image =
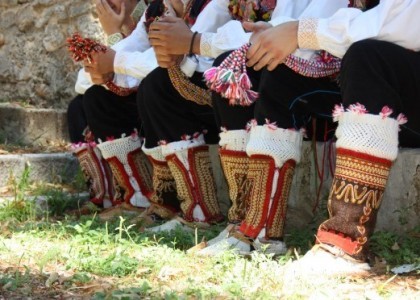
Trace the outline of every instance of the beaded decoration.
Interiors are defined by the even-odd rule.
[[[248,106],[255,102],[258,97],[258,93],[251,90],[252,85],[246,70],[246,54],[251,44],[247,43],[240,48],[234,51],[224,60],[220,66],[211,68],[204,73],[205,80],[210,89],[222,95],[223,97],[228,99],[230,105],[235,105]]]
[[[79,33],[74,33],[71,37],[67,39],[68,49],[71,54],[72,58],[75,62],[79,62],[85,60],[91,63],[93,62],[92,53],[97,53],[101,52],[104,53],[107,51],[107,47],[96,41],[89,38],[85,38],[81,37]],[[119,96],[127,96],[135,92],[136,92],[137,88],[128,88],[117,86],[112,80],[108,80],[105,85],[110,91]]]
[[[235,105],[248,106],[255,102],[258,97],[258,93],[251,90],[252,84],[247,74],[246,63],[246,55],[250,45],[249,43],[244,45],[240,48],[232,52],[218,67],[211,68],[204,73],[204,78],[210,89],[218,93],[223,97],[228,99],[230,105]],[[318,51],[317,59],[313,61],[301,58],[292,54],[286,57],[283,63],[292,70],[304,76],[316,78],[331,76],[338,74],[342,60],[324,51]]]
[[[192,83],[182,71],[179,66],[180,65],[175,65],[175,66],[168,68],[169,77],[173,86],[179,93],[184,99],[195,102],[199,105],[207,105],[212,106],[211,96],[211,92],[196,85]]]

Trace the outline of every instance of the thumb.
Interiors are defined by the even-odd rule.
[[[123,17],[125,17],[126,9],[126,7],[125,2],[122,2],[121,5],[121,10],[119,15]]]
[[[165,16],[159,19],[160,22],[173,23],[177,22],[179,19],[179,18],[172,16]]]
[[[249,32],[253,32],[254,31],[257,29],[256,23],[250,22],[243,22],[242,25],[245,31]]]

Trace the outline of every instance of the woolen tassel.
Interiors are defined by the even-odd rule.
[[[255,102],[258,97],[258,93],[251,90],[252,84],[246,70],[246,54],[251,44],[245,44],[240,48],[232,52],[220,65],[221,66],[211,68],[204,73],[204,78],[209,89],[218,93],[223,97],[229,100],[229,105],[235,105],[248,106]]]

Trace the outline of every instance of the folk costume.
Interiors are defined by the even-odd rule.
[[[420,107],[418,85],[420,78],[418,70],[420,44],[415,37],[415,30],[407,30],[406,24],[417,24],[413,13],[420,11],[419,3],[415,1],[383,1],[377,2],[351,1],[350,5],[358,7],[347,8],[348,1],[332,1],[325,6],[312,2],[292,19],[299,19],[298,49],[273,71],[262,70],[256,90],[259,94],[258,99],[235,97],[226,99],[216,96],[213,100],[222,124],[226,129],[221,134],[221,146],[224,134],[237,130],[243,135],[244,125],[224,117],[237,113],[241,108],[228,104],[251,104],[242,114],[254,116],[245,150],[249,157],[247,180],[252,182],[247,203],[245,216],[239,227],[223,242],[244,251],[246,243],[253,244],[262,236],[269,242],[282,237],[280,229],[284,220],[288,194],[294,163],[298,162],[301,137],[294,139],[310,115],[325,116],[334,108],[333,120],[337,122],[337,163],[328,203],[330,218],[321,225],[317,233],[318,251],[312,250],[298,263],[304,273],[310,271],[321,274],[335,268],[334,272],[363,272],[369,268],[366,263],[369,237],[372,233],[391,166],[398,153],[398,140],[402,146],[416,147],[420,146],[420,123],[412,117]],[[333,74],[324,73],[335,68],[322,68],[322,64],[341,67],[339,82],[330,79]],[[268,179],[260,183],[257,179],[266,175]],[[282,18],[272,18],[273,25]],[[257,169],[260,173],[258,177],[253,176]],[[270,230],[274,223],[277,231]],[[217,248],[221,242],[209,247]],[[410,122],[405,126],[406,116]],[[298,105],[303,105],[305,109],[299,109]],[[258,167],[253,166],[253,158]]]
[[[337,1],[326,9],[311,11],[309,1],[242,1],[223,1],[224,8],[230,19],[214,33],[208,32],[201,34],[200,49],[202,54],[217,57],[214,68],[207,71],[204,76],[212,90],[219,88],[218,93],[213,93],[213,104],[218,126],[223,130],[220,134],[219,151],[222,166],[229,188],[229,193],[232,204],[228,214],[230,224],[219,236],[208,242],[208,246],[199,253],[211,255],[232,247],[236,250],[247,253],[253,249],[260,249],[277,254],[285,252],[287,247],[282,240],[288,197],[296,163],[300,160],[300,151],[303,135],[301,128],[304,124],[284,126],[275,123],[279,116],[259,116],[255,113],[261,108],[259,100],[255,101],[262,78],[262,73],[245,67],[245,57],[251,33],[245,32],[242,26],[241,21],[265,21],[274,26],[289,21],[297,19],[302,15],[313,14],[331,15],[338,9],[347,5],[347,1]],[[273,88],[283,89],[282,96],[293,98],[321,84],[328,90],[337,89],[328,76],[336,74],[338,70],[338,59],[322,52],[300,51],[290,58],[282,76],[284,80]],[[239,95],[249,103],[245,106],[230,100],[228,95]],[[242,84],[253,86],[254,91],[249,90],[240,91],[236,88]],[[277,108],[267,107],[264,112],[277,113]],[[329,95],[329,102],[335,103],[337,96]],[[317,77],[307,79],[296,72]],[[227,84],[236,78],[237,82],[236,86]],[[217,78],[216,82],[211,83],[211,77]],[[304,78],[295,83],[295,77]],[[233,57],[229,51],[236,50]]]
[[[216,143],[218,139],[209,93],[202,79],[203,72],[211,67],[213,60],[202,56],[185,58],[193,67],[192,72],[187,75],[180,77],[176,67],[167,69],[157,68],[146,77],[140,85],[137,100],[140,113],[144,125],[145,139],[144,152],[150,156],[155,169],[161,170],[161,175],[154,176],[156,199],[161,195],[168,194],[161,188],[168,187],[169,178],[172,178],[181,210],[181,214],[163,225],[148,229],[152,231],[170,230],[179,225],[204,225],[221,221],[223,219],[216,196],[216,188],[210,161],[208,144]],[[214,1],[207,1],[197,0],[187,4],[187,13],[184,19],[193,31],[201,32],[209,30],[215,32],[220,23],[219,17],[216,13]]]
[[[128,32],[120,33],[108,37],[108,43],[117,53],[114,65],[115,73],[112,85],[101,86],[92,84],[89,74],[82,69],[79,74],[76,84],[76,91],[83,95],[71,103],[68,113],[70,119],[83,113],[89,126],[86,138],[87,142],[74,141],[75,133],[72,137],[74,152],[81,163],[81,167],[88,183],[92,202],[105,207],[122,204],[144,208],[151,206],[148,197],[152,192],[152,173],[151,166],[147,158],[141,150],[142,140],[136,131],[142,127],[137,110],[135,92],[140,81],[145,75],[157,66],[156,59],[148,41],[146,30],[143,24],[145,20],[143,4],[141,0],[132,13],[133,22],[140,23],[127,38],[123,39]],[[137,69],[133,72],[129,72],[125,69],[127,64],[126,55],[135,60]],[[70,133],[74,132],[76,128],[70,128]]]
[[[336,167],[328,201],[329,219],[321,224],[316,235],[318,246],[313,249],[298,263],[294,271],[301,269],[306,273],[356,273],[368,270],[368,244],[373,231],[391,167],[398,154],[398,146],[407,147],[420,147],[420,123],[416,115],[420,108],[420,91],[418,87],[420,80],[420,44],[415,32],[420,26],[417,15],[420,10],[420,3],[416,1],[381,1],[368,11],[346,9],[339,11],[329,18],[304,19],[299,22],[299,48],[324,49],[343,59],[341,68],[340,85],[342,103],[334,108],[333,117],[338,124],[336,135],[337,158]],[[341,267],[330,270],[334,264]]]

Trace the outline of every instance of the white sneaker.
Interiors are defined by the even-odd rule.
[[[239,254],[249,254],[251,250],[251,242],[247,243],[233,236],[229,236],[231,237],[226,237],[201,250],[197,252],[197,255],[208,256],[214,256],[222,253],[229,250]]]
[[[267,240],[263,238],[258,238],[254,241],[253,245],[255,249],[256,250],[263,253],[268,254],[281,255],[286,253],[287,252],[287,248],[286,244],[282,241],[272,240]]]
[[[161,225],[148,228],[145,228],[145,231],[148,232],[164,232],[164,231],[168,232],[174,230],[178,227],[180,227],[183,229],[188,230],[192,230],[191,228],[182,223],[179,219],[175,218],[176,219],[172,219],[166,222]]]
[[[358,275],[367,274],[370,269],[369,264],[353,259],[347,255],[343,254],[339,255],[335,255],[330,252],[325,250],[318,245],[316,245],[301,258],[287,266],[285,272],[285,279],[289,278],[323,276],[330,277],[348,275]],[[339,251],[337,248],[331,247],[335,249]]]
[[[208,241],[207,242],[207,247],[212,245],[215,244],[220,241],[228,238],[230,232],[235,226],[235,224],[228,224],[226,228],[222,231],[219,234],[219,235],[212,239]]]

